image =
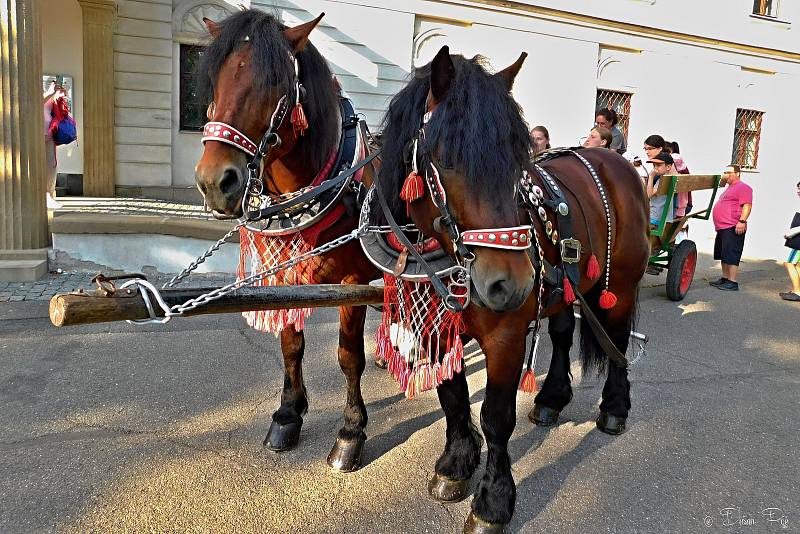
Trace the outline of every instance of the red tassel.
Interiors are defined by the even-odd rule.
[[[533,394],[537,391],[537,387],[535,375],[531,369],[527,369],[523,375],[521,382],[518,389],[524,392]]]
[[[588,262],[586,270],[586,275],[588,278],[593,280],[599,277],[601,273],[599,262],[594,254],[592,254]]]
[[[617,298],[615,294],[607,290],[603,290],[600,295],[599,304],[602,309],[609,309],[614,307],[617,302]]]
[[[417,173],[412,171],[407,177],[401,190],[400,194],[400,198],[408,203],[412,202],[420,198],[424,195],[424,185],[423,178]]]
[[[563,280],[563,290],[564,296],[563,294],[564,301],[568,304],[572,304],[576,299],[573,289],[570,282],[566,276],[565,276]]]
[[[304,134],[304,131],[309,127],[308,122],[302,105],[299,101],[292,110],[291,117],[291,121],[293,128],[295,138]]]

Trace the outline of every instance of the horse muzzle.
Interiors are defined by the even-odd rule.
[[[205,205],[216,219],[233,219],[241,216],[243,212],[241,204],[246,180],[243,172],[235,166],[228,166],[220,172],[209,173],[198,167],[195,177],[197,185],[204,198]]]
[[[518,309],[526,302],[534,287],[534,277],[504,272],[500,270],[488,269],[482,269],[475,264],[472,268],[471,280],[472,286],[472,302],[478,306],[487,308],[497,313],[509,312]]]

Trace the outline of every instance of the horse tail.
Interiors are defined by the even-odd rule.
[[[591,310],[595,315],[614,343],[624,355],[628,346],[630,332],[634,330],[638,317],[638,287],[633,295],[633,305],[627,321],[623,321],[620,325],[610,325],[608,319],[608,311],[599,307],[599,297],[602,287],[598,284],[585,293],[585,301],[591,306]],[[599,375],[605,371],[608,360],[608,356],[602,348],[588,320],[581,319],[580,324],[580,352],[583,374],[587,375],[591,370],[595,370]]]

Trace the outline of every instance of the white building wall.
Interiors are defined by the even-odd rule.
[[[73,113],[77,124],[78,141],[74,143],[57,147],[57,172],[64,173],[82,174],[83,170],[83,66],[82,19],[81,8],[76,0],[43,0],[41,4],[42,21],[42,65],[44,74],[59,74],[68,75],[73,78]]]
[[[171,187],[172,163],[171,83],[172,67],[172,0],[117,0],[118,13],[114,38],[115,95],[116,182],[118,187]]]
[[[746,173],[744,179],[755,188],[755,203],[745,255],[776,258],[783,256],[781,234],[797,203],[791,192],[798,177],[783,154],[783,140],[789,138],[800,117],[795,101],[800,85],[799,46],[800,5],[783,0],[778,22],[751,17],[752,0],[609,0],[550,0],[514,3],[461,1],[319,0],[252,1],[252,6],[274,12],[288,26],[307,21],[323,11],[327,14],[311,37],[373,128],[377,126],[390,98],[403,86],[414,64],[424,64],[445,41],[456,52],[484,54],[497,70],[513,62],[523,50],[530,53],[513,90],[531,125],[542,124],[549,127],[554,145],[575,145],[592,127],[596,88],[627,91],[633,93],[629,143],[632,151],[640,152],[643,139],[654,132],[679,142],[690,168],[696,173],[718,173],[730,161],[736,108],[740,107],[765,111],[757,173]],[[174,27],[169,31],[169,19],[187,0],[120,0],[118,50],[118,144],[134,147],[119,150],[119,184],[192,188],[194,165],[201,151],[199,134],[177,132],[177,41]],[[692,233],[702,251],[709,251],[714,241],[711,222],[693,222]],[[787,53],[770,54],[752,47],[770,48]],[[704,193],[696,194],[695,205],[702,204]],[[207,0],[207,4],[231,3],[226,0]]]

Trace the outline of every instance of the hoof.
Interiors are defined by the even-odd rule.
[[[336,470],[344,472],[351,472],[360,468],[361,464],[363,447],[365,442],[365,438],[361,438],[350,440],[346,440],[338,437],[327,458],[327,462],[330,467]]]
[[[540,426],[552,426],[556,424],[561,412],[542,405],[535,404],[533,410],[529,413],[528,417],[530,421]]]
[[[445,502],[457,502],[461,501],[467,497],[469,492],[470,479],[462,480],[453,480],[435,473],[429,482],[428,487],[429,494],[438,501]]]
[[[624,433],[626,429],[626,418],[618,417],[607,413],[601,412],[596,421],[596,425],[598,429],[607,434],[614,435],[618,435]]]
[[[285,425],[281,425],[273,420],[263,443],[267,448],[275,452],[279,452],[288,451],[298,445],[302,421],[289,423]]]
[[[505,528],[505,524],[497,523],[490,523],[485,521],[478,517],[471,511],[468,516],[463,529],[463,534],[499,534],[503,532]]]

